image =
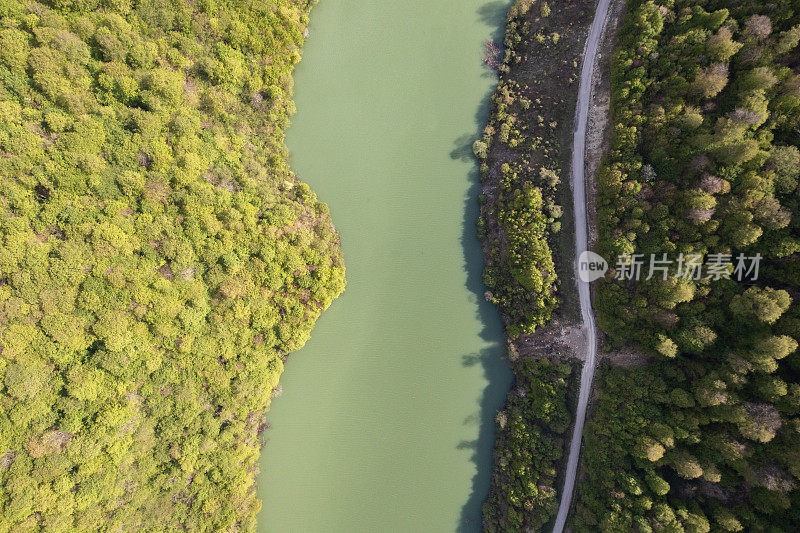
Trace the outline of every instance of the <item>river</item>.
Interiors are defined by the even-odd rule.
[[[502,330],[497,311],[483,299],[482,254],[474,235],[479,185],[469,146],[484,123],[488,96],[497,80],[482,64],[483,40],[500,32],[507,3],[478,0],[324,0],[312,11],[309,37],[295,77],[297,112],[287,138],[295,171],[328,203],[342,239],[348,278],[347,291],[323,315],[305,348],[290,357],[281,380],[284,395],[273,401],[258,482],[263,508],[259,516],[260,532],[479,531],[480,508],[489,486],[495,417],[512,379],[502,355]]]

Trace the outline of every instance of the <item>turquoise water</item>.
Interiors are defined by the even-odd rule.
[[[295,77],[297,112],[287,139],[296,172],[328,203],[342,237],[348,277],[347,292],[323,315],[306,347],[290,357],[282,381],[284,395],[273,402],[258,481],[264,506],[258,518],[261,532],[476,531],[480,529],[480,505],[488,490],[495,415],[512,380],[502,354],[502,329],[496,310],[482,298],[482,256],[474,234],[478,186],[470,145],[482,126],[487,98],[497,80],[481,63],[483,42],[501,27],[506,3],[471,0],[415,0],[395,2],[368,0],[325,0],[312,11],[309,39]]]

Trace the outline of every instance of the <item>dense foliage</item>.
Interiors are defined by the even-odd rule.
[[[260,429],[287,353],[303,345],[317,317],[344,288],[344,273],[337,237],[325,207],[287,168],[283,136],[291,111],[291,70],[298,59],[310,2],[290,0],[164,0],[51,0],[45,3],[0,0],[0,531],[197,530],[253,530],[260,503],[253,494]]]
[[[696,254],[710,259],[710,254],[763,255],[760,276],[743,284],[734,280],[678,275],[677,269],[636,282],[606,279],[597,289],[599,321],[614,343],[632,342],[656,359],[643,369],[610,369],[600,383],[600,399],[595,418],[587,429],[586,480],[582,486],[575,521],[577,531],[795,531],[800,520],[800,354],[800,293],[800,199],[798,195],[800,102],[800,5],[797,1],[767,2],[718,0],[669,0],[661,3],[632,0],[612,67],[613,140],[608,162],[599,177],[600,253],[613,260],[623,254]]]
[[[522,358],[514,366],[516,385],[509,394],[505,408],[497,415],[498,433],[496,445],[497,455],[493,475],[492,489],[484,506],[484,530],[490,532],[509,532],[539,530],[553,518],[559,506],[555,484],[557,476],[557,463],[565,452],[563,435],[568,428],[570,419],[567,407],[567,386],[572,370],[571,364],[543,359]]]

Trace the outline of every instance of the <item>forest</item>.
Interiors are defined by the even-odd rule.
[[[794,1],[669,0],[662,2],[630,0],[612,66],[612,146],[598,177],[599,253],[622,269],[631,254],[711,257],[761,256],[759,274],[742,280],[733,277],[734,260],[716,276],[695,276],[670,267],[668,275],[636,280],[621,279],[616,268],[595,288],[599,323],[607,335],[612,365],[616,347],[627,346],[640,351],[640,361],[632,366],[610,366],[602,371],[592,420],[587,427],[583,471],[573,523],[575,531],[795,532],[800,521],[800,354],[797,350],[800,337],[800,188],[800,129],[800,2]]]
[[[265,415],[287,355],[304,344],[318,316],[344,288],[344,265],[328,209],[289,169],[283,135],[293,110],[291,73],[299,59],[311,2],[295,0],[48,0],[42,3],[0,0],[0,531],[253,531],[260,504],[255,495],[255,477]]]

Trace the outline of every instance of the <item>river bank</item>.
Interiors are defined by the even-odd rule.
[[[569,171],[578,74],[583,47],[593,15],[593,4],[578,2],[546,4],[520,0],[509,10],[505,40],[506,54],[499,68],[500,79],[483,139],[476,146],[483,184],[480,234],[489,273],[490,298],[499,305],[506,325],[509,357],[517,382],[498,421],[499,435],[494,454],[494,469],[491,492],[483,511],[486,529],[493,531],[543,528],[556,514],[569,433],[586,339],[580,325],[580,312],[573,270],[575,251]],[[512,254],[516,232],[537,231],[537,242]],[[532,283],[519,272],[527,268],[546,273],[541,283]],[[533,434],[520,439],[522,426],[536,428]],[[547,291],[554,291],[557,307],[547,297]],[[552,412],[543,406],[550,404],[557,406]],[[534,200],[520,203],[520,197]],[[519,400],[534,397],[534,402]]]

